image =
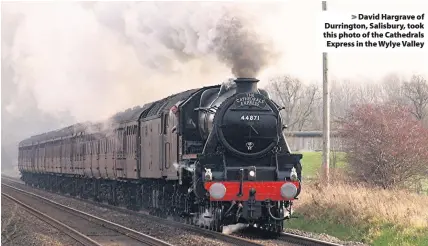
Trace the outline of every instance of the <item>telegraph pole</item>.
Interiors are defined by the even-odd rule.
[[[328,61],[327,52],[323,52],[323,162],[322,166],[324,178],[327,184],[329,181],[329,176],[330,144],[330,96],[328,78]],[[327,2],[322,0],[322,11],[327,11]]]

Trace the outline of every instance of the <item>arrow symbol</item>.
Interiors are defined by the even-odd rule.
[[[358,16],[354,15],[351,15],[353,20],[354,19]]]

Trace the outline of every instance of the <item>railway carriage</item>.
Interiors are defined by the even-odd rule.
[[[222,230],[222,226],[241,222],[279,233],[283,228],[283,221],[289,218],[292,204],[300,192],[301,168],[300,161],[302,155],[291,153],[284,136],[279,106],[270,99],[267,92],[256,87],[258,80],[253,78],[239,78],[219,85],[188,90],[148,104],[118,113],[105,122],[95,123],[85,122],[25,139],[19,145],[19,169],[25,183],[86,198],[91,197],[99,201],[104,200],[116,205],[121,204],[133,209],[147,209],[159,216],[172,216],[193,223],[208,221],[204,226],[217,231]]]

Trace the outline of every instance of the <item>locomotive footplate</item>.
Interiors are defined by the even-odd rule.
[[[294,200],[294,194],[288,197],[282,197],[286,193],[281,192],[285,184],[286,191],[298,190],[301,182],[295,181],[224,181],[211,181],[204,183],[205,189],[208,193],[213,192],[219,193],[214,196],[213,197],[214,193],[210,195],[210,201],[239,201],[246,202],[250,200],[250,190],[255,190],[255,193],[252,199],[259,202],[263,202],[267,200],[274,201],[281,201]],[[210,189],[212,185],[214,189]]]

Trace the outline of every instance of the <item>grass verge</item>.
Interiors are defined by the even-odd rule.
[[[400,190],[386,190],[358,185],[352,185],[336,181],[327,187],[323,187],[320,183],[312,181],[304,184],[300,198],[295,204],[297,218],[286,222],[286,227],[316,233],[325,233],[346,241],[358,241],[373,245],[428,245],[428,196]]]
[[[317,177],[322,165],[322,152],[299,152],[304,155],[301,161],[303,169],[302,170],[302,174],[305,179],[313,179]],[[342,152],[332,152],[330,155],[330,165],[333,169],[335,167],[342,168],[346,167],[346,153]]]

